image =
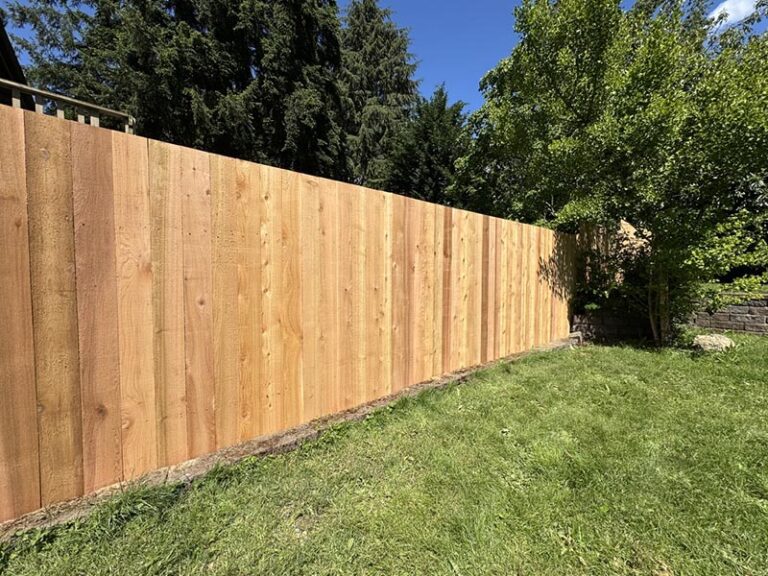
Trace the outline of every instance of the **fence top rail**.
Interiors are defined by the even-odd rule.
[[[116,118],[120,120],[125,124],[126,131],[132,133],[135,122],[135,118],[127,113],[111,109],[52,92],[42,89],[0,78],[0,88],[5,88],[16,93],[22,93],[43,98],[64,104],[73,106],[75,109],[89,112],[93,112]]]

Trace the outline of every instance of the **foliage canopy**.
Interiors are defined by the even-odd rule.
[[[683,319],[693,305],[701,282],[715,277],[719,268],[712,264],[711,251],[725,250],[728,243],[716,241],[733,234],[768,208],[768,37],[752,32],[761,12],[739,26],[719,34],[707,16],[705,2],[639,2],[625,12],[617,0],[525,0],[516,13],[521,42],[484,80],[486,103],[471,120],[474,136],[470,150],[460,162],[459,188],[468,206],[574,231],[586,223],[611,226],[624,219],[636,227],[640,241],[631,256],[624,251],[611,264],[629,281],[621,284],[628,304],[645,309],[657,340],[668,340],[675,322]]]

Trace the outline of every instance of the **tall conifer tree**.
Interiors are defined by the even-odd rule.
[[[185,145],[330,177],[345,178],[347,165],[342,120],[342,101],[338,83],[341,61],[338,11],[334,0],[84,0],[66,3],[59,0],[24,0],[9,3],[9,13],[16,24],[31,28],[30,36],[16,39],[31,58],[29,77],[35,84],[91,102],[127,111],[137,117],[140,134]]]
[[[396,139],[389,163],[385,186],[388,191],[399,193],[435,203],[450,205],[454,203],[450,195],[450,189],[455,180],[456,162],[467,149],[469,136],[465,129],[466,117],[463,112],[464,102],[448,103],[448,95],[444,86],[439,86],[430,99],[421,98],[417,105],[409,123]]]
[[[376,0],[351,0],[342,34],[343,59],[344,63],[343,82],[346,97],[345,128],[348,135],[353,178],[357,183],[380,188],[385,184],[388,162],[396,136],[407,122],[410,109],[416,103],[417,83],[413,77],[416,66],[409,52],[409,39],[407,31],[396,26],[392,20],[390,11],[380,7]]]

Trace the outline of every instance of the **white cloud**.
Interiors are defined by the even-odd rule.
[[[725,0],[716,7],[709,15],[710,18],[717,18],[724,13],[727,15],[723,25],[727,27],[737,23],[749,16],[755,11],[756,5],[756,0]]]

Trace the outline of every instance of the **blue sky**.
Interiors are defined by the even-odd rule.
[[[412,45],[412,51],[419,64],[417,76],[421,81],[421,91],[426,95],[431,94],[436,86],[444,82],[451,100],[462,100],[468,104],[468,110],[475,110],[482,102],[482,96],[479,91],[479,83],[484,74],[510,53],[517,40],[514,30],[513,9],[521,2],[513,0],[380,0],[381,5],[393,10],[393,19],[398,25],[409,29]],[[350,0],[340,0],[339,4],[344,9]]]

